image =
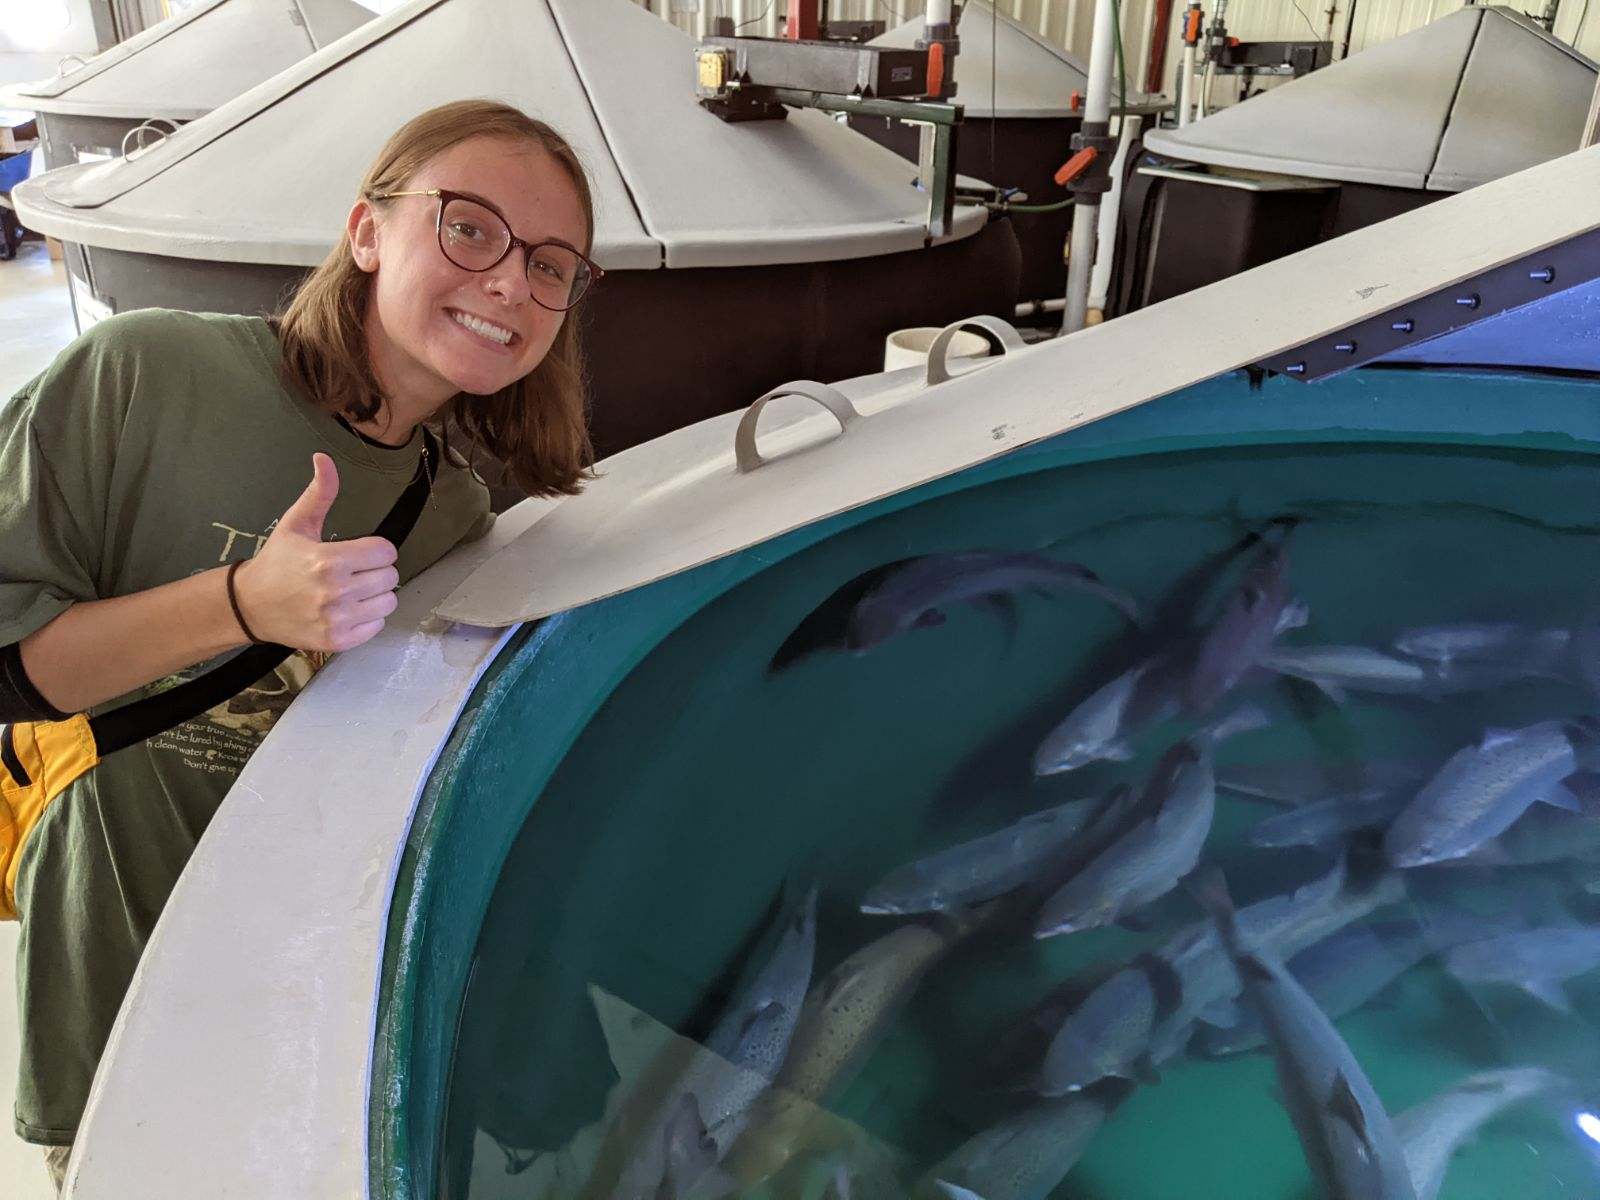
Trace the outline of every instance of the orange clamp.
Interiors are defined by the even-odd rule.
[[[1197,45],[1201,36],[1201,28],[1203,17],[1203,9],[1197,5],[1191,5],[1186,11],[1183,32],[1183,41],[1185,45]]]
[[[928,66],[926,95],[936,97],[941,95],[945,64],[943,43],[935,42],[928,49]]]
[[[1093,147],[1086,147],[1076,153],[1055,172],[1054,180],[1057,185],[1065,186],[1085,172],[1098,156],[1098,151]]]

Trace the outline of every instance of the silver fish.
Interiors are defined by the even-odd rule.
[[[1525,666],[1552,667],[1567,651],[1571,641],[1571,632],[1563,628],[1541,628],[1513,622],[1464,622],[1407,629],[1395,637],[1393,644],[1398,651],[1413,658],[1441,664],[1479,663],[1521,663]]]
[[[1489,730],[1475,743],[1455,753],[1400,813],[1384,836],[1384,853],[1397,868],[1421,866],[1463,856],[1507,829],[1534,802],[1552,798],[1556,784],[1579,769],[1573,724],[1553,719],[1511,731]]]
[[[1152,1080],[1155,1068],[1183,1050],[1198,1020],[1238,995],[1238,981],[1210,921],[1198,922],[1171,938],[1158,949],[1111,975],[1057,1023],[1032,1088],[1044,1096],[1058,1096],[1081,1090],[1106,1077]],[[1342,859],[1328,873],[1288,893],[1272,896],[1238,911],[1238,923],[1252,943],[1268,947],[1279,957],[1288,957],[1405,895],[1403,880],[1397,873],[1385,873],[1368,882],[1351,882]]]
[[[1215,808],[1215,789],[1210,752],[1204,745],[1186,741],[1170,749],[1157,765],[1124,830],[1045,902],[1035,922],[1034,936],[1042,938],[1103,926],[1123,918],[1169,892],[1195,866],[1210,830]]]
[[[1580,774],[1558,784],[1546,802],[1533,804],[1503,833],[1455,862],[1491,866],[1530,866],[1600,858],[1600,814],[1593,777]]]
[[[1283,1101],[1297,1132],[1313,1176],[1326,1200],[1416,1200],[1402,1145],[1384,1106],[1352,1052],[1314,1000],[1275,957],[1245,939],[1219,873],[1212,882],[1195,890],[1198,897],[1209,907],[1247,1002],[1260,1019],[1272,1050]]]
[[[959,909],[1009,892],[1033,879],[1105,805],[1102,798],[1075,800],[1031,815],[1006,828],[950,848],[896,869],[866,892],[860,906],[863,913],[900,915]]]
[[[1562,985],[1565,980],[1600,968],[1600,929],[1576,925],[1563,925],[1513,932],[1459,945],[1448,952],[1443,960],[1448,971],[1462,981],[1476,983],[1492,982],[1513,985],[1560,1012],[1569,1013],[1572,1005]]]
[[[1144,729],[1175,716],[1179,709],[1179,698],[1166,661],[1158,657],[1137,665],[1087,697],[1047,734],[1035,752],[1033,763],[1034,774],[1042,777],[1074,770],[1098,761],[1125,761],[1133,757],[1132,738]]]
[[[993,907],[970,914],[901,926],[846,958],[808,994],[775,1087],[758,1104],[749,1127],[728,1156],[728,1170],[745,1183],[772,1178],[808,1145],[822,1103],[849,1085],[887,1033],[930,969],[982,923]]]
[[[812,973],[815,952],[817,891],[815,886],[789,917],[770,959],[739,992],[702,1047],[677,1039],[640,1077],[610,1124],[584,1196],[612,1200],[652,1200],[666,1180],[674,1121],[683,1122],[684,1096],[692,1096],[720,1158],[742,1131],[756,1100],[769,1086],[785,1058]]]
[[[1055,594],[1071,591],[1083,592],[1105,601],[1133,622],[1138,620],[1138,606],[1130,596],[1105,584],[1092,570],[1080,564],[1062,561],[1041,554],[1005,552],[972,552],[931,555],[911,559],[893,568],[856,604],[846,627],[846,648],[858,653],[868,651],[905,632],[944,623],[944,606],[1006,596],[1023,590],[1040,590]]]
[[[1436,1200],[1455,1152],[1484,1126],[1509,1107],[1564,1086],[1561,1076],[1540,1067],[1520,1067],[1484,1072],[1465,1079],[1461,1083],[1400,1113],[1393,1122],[1402,1144],[1418,1200]]]
[[[1336,701],[1342,702],[1350,692],[1394,695],[1426,696],[1438,691],[1438,675],[1422,664],[1366,647],[1334,646],[1276,647],[1263,657],[1261,665],[1271,671],[1311,682]]]
[[[916,1195],[931,1197],[968,1197],[981,1195],[982,1200],[1047,1200],[1084,1154],[1107,1117],[1107,1103],[1097,1098],[1076,1096],[1066,1099],[1037,1103],[975,1135],[931,1170]]]
[[[1420,786],[1437,767],[1437,761],[1396,758],[1326,766],[1312,760],[1289,760],[1278,762],[1233,765],[1218,771],[1217,783],[1219,790],[1284,807],[1293,808],[1353,794],[1385,792]],[[1344,782],[1335,788],[1331,780],[1336,776]]]
[[[1260,664],[1281,632],[1305,623],[1303,607],[1290,602],[1286,546],[1290,526],[1276,526],[1266,537],[1264,546],[1212,626],[1202,634],[1184,689],[1184,703],[1192,713],[1208,712],[1248,672]]]
[[[1389,792],[1369,789],[1358,793],[1334,797],[1269,817],[1253,827],[1247,838],[1252,845],[1262,848],[1335,845],[1347,835],[1360,830],[1387,825],[1405,804],[1404,796]]]

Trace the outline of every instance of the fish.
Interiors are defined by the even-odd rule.
[[[856,654],[866,653],[905,633],[944,624],[948,606],[1007,597],[1019,592],[1038,591],[1053,595],[1077,592],[1097,597],[1137,624],[1139,605],[1130,595],[1108,585],[1088,567],[1035,553],[978,551],[965,553],[926,555],[899,561],[859,599],[848,619],[845,632],[845,649]]]
[[[1073,800],[1026,817],[1011,826],[949,848],[892,871],[866,892],[859,909],[867,914],[904,915],[961,909],[1005,894],[1029,882],[1108,803],[1103,797]]]
[[[1060,1100],[1035,1102],[974,1135],[931,1169],[913,1195],[920,1198],[962,1200],[978,1195],[983,1200],[1045,1200],[1057,1190],[1103,1126],[1111,1105],[1105,1098],[1084,1095]]]
[[[1557,785],[1549,802],[1532,804],[1506,831],[1456,861],[1465,864],[1492,866],[1537,866],[1564,862],[1600,859],[1600,777],[1580,772]]]
[[[1435,696],[1440,688],[1440,676],[1426,665],[1367,647],[1339,645],[1272,648],[1261,660],[1261,666],[1272,672],[1305,680],[1315,685],[1336,702],[1344,702],[1350,692],[1392,695]]]
[[[998,910],[990,907],[903,925],[854,952],[811,989],[805,1001],[784,1062],[773,1089],[762,1098],[746,1131],[728,1156],[727,1169],[747,1185],[772,1177],[807,1146],[822,1103],[849,1086],[891,1028],[929,971]]]
[[[1498,983],[1512,985],[1564,1015],[1571,1012],[1571,1002],[1563,987],[1564,981],[1600,967],[1600,928],[1572,924],[1515,931],[1455,946],[1444,957],[1445,968],[1456,978],[1467,983]]]
[[[1138,664],[1101,687],[1072,709],[1042,740],[1033,757],[1033,774],[1042,778],[1078,769],[1098,761],[1127,761],[1134,756],[1132,741],[1139,733],[1177,715],[1181,704],[1170,662],[1159,655]]]
[[[1200,715],[1211,710],[1248,672],[1260,665],[1280,633],[1305,624],[1308,617],[1303,605],[1293,602],[1289,593],[1287,543],[1293,522],[1279,522],[1269,530],[1242,581],[1226,601],[1218,618],[1200,637],[1184,686],[1183,697],[1186,710]]]
[[[1340,795],[1266,818],[1251,829],[1247,841],[1258,848],[1311,847],[1335,845],[1350,834],[1376,827],[1386,827],[1406,803],[1406,797],[1383,789],[1367,789],[1352,794]]]
[[[1418,788],[1437,767],[1437,760],[1394,758],[1326,765],[1310,760],[1287,760],[1279,762],[1234,765],[1218,771],[1217,782],[1219,790],[1282,807],[1295,808],[1344,795]]]
[[[1554,786],[1579,769],[1579,752],[1573,739],[1588,736],[1573,722],[1550,720],[1513,730],[1487,730],[1477,742],[1456,752],[1401,811],[1384,836],[1383,847],[1390,864],[1399,867],[1422,866],[1464,856],[1505,831],[1533,802],[1561,799]]]
[[[1180,1052],[1193,1034],[1196,1023],[1238,996],[1238,982],[1211,922],[1202,919],[1110,975],[1062,1015],[1048,1034],[1042,1061],[1026,1086],[1043,1096],[1060,1096],[1079,1091],[1109,1077],[1154,1082],[1156,1068]],[[1271,896],[1238,911],[1237,921],[1251,941],[1286,959],[1376,910],[1405,898],[1404,878],[1390,870],[1353,878],[1342,856],[1328,872],[1289,892]]]
[[[1400,976],[1440,949],[1440,936],[1413,919],[1349,926],[1294,956],[1286,963],[1291,974],[1330,1019],[1336,1020],[1360,1008]],[[1226,1025],[1204,1025],[1194,1040],[1199,1052],[1209,1057],[1221,1057],[1254,1049],[1266,1043],[1266,1031],[1259,1017],[1244,1005],[1236,1005]],[[1457,936],[1470,936],[1463,928]]]
[[[1532,1066],[1488,1071],[1470,1076],[1455,1086],[1398,1114],[1394,1119],[1395,1130],[1401,1141],[1417,1200],[1436,1200],[1456,1150],[1505,1110],[1528,1099],[1563,1088],[1567,1082],[1555,1072]]]
[[[670,1146],[681,1145],[688,1096],[693,1098],[704,1127],[717,1146],[710,1165],[715,1165],[741,1133],[756,1101],[770,1085],[784,1061],[811,978],[815,957],[817,888],[813,887],[787,916],[771,956],[739,991],[702,1046],[679,1038],[670,1043],[640,1076],[612,1118],[584,1195],[592,1200],[653,1200],[667,1179]],[[697,1180],[683,1179],[679,1183],[692,1186]]]
[[[682,1093],[673,1106],[664,1131],[664,1177],[655,1194],[655,1200],[688,1200],[692,1196],[725,1195],[732,1190],[732,1181],[721,1177],[717,1169],[718,1146],[715,1139],[711,1137],[700,1114],[698,1102],[693,1093]]]
[[[1557,627],[1543,628],[1512,622],[1464,622],[1405,629],[1394,638],[1393,645],[1399,652],[1412,658],[1438,664],[1476,664],[1519,663],[1526,667],[1552,668],[1567,652],[1572,639],[1571,630]]]
[[[1215,785],[1209,748],[1197,741],[1184,741],[1170,749],[1157,764],[1120,834],[1084,865],[1044,903],[1035,921],[1034,937],[1043,938],[1095,928],[1121,920],[1169,892],[1196,864],[1210,831],[1215,809]]]
[[[1388,1113],[1355,1056],[1313,998],[1271,952],[1245,938],[1219,870],[1195,888],[1196,898],[1208,909],[1240,983],[1245,1001],[1260,1019],[1272,1052],[1283,1103],[1296,1129],[1315,1182],[1326,1200],[1417,1200],[1404,1150]]]

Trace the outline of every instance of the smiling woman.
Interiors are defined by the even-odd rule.
[[[371,640],[396,608],[395,588],[492,523],[485,486],[442,434],[452,427],[502,461],[527,493],[551,496],[579,491],[591,462],[577,330],[567,316],[602,274],[588,259],[594,217],[586,174],[567,142],[550,127],[505,104],[467,100],[422,113],[391,137],[362,181],[340,242],[275,320],[148,309],[109,318],[78,339],[0,413],[0,816],[0,911],[23,921],[18,971],[22,1049],[16,1132],[43,1147],[59,1182],[110,1027],[150,933],[184,864],[245,762],[296,694],[330,655]]]

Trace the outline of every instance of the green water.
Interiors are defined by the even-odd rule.
[[[477,1200],[544,1196],[539,1163],[598,1121],[617,1078],[588,990],[594,984],[669,1028],[702,1035],[743,955],[756,954],[784,882],[820,884],[816,977],[896,922],[857,912],[862,893],[895,866],[1052,805],[1143,777],[1161,740],[1136,761],[1035,780],[1029,758],[1042,735],[1105,677],[1094,672],[1127,631],[1117,614],[1091,597],[1021,597],[1014,624],[974,607],[953,608],[944,627],[912,632],[866,655],[818,654],[777,675],[766,670],[773,653],[824,597],[865,570],[913,555],[981,549],[1041,550],[1082,563],[1146,602],[1161,599],[1185,572],[1275,516],[1296,515],[1290,578],[1313,615],[1285,644],[1386,644],[1403,627],[1475,619],[1571,626],[1587,609],[1600,571],[1594,460],[1578,455],[1443,449],[1302,446],[1139,458],[1039,473],[931,501],[863,525],[774,565],[690,618],[613,693],[537,801],[505,865],[478,942],[450,1083],[440,1194]],[[1198,918],[1198,909],[1180,892],[1153,906],[1154,930],[1103,929],[1051,940],[970,942],[935,968],[863,1070],[827,1108],[900,1155],[918,1172],[1027,1099],[989,1066],[998,1040],[1051,988],[1081,973],[1120,964]],[[1273,1090],[1272,1060],[1262,1051],[1220,1061],[1179,1057],[1117,1109],[1052,1196],[1085,1200],[1300,1199],[1314,1194],[1301,1148]],[[1586,1082],[1600,1065],[1600,978],[1574,984],[1578,1015],[1563,1018],[1512,991],[1463,985],[1426,962],[1338,1025],[1392,1115],[1488,1067],[1544,1064]],[[1577,687],[1549,680],[1428,702],[1356,696],[1342,709],[1281,688],[1262,694],[1275,723],[1225,743],[1218,765],[1448,755],[1484,730],[1591,710]],[[1600,1196],[1600,1168],[1574,1130],[1572,1100],[1530,1101],[1506,1113],[1457,1154],[1441,1195],[1453,1200]],[[1328,860],[1309,851],[1252,849],[1242,835],[1273,808],[1221,795],[1207,853],[1223,864],[1240,904],[1282,891],[1326,871]],[[1578,890],[1569,900],[1579,918],[1600,915],[1600,902]]]

